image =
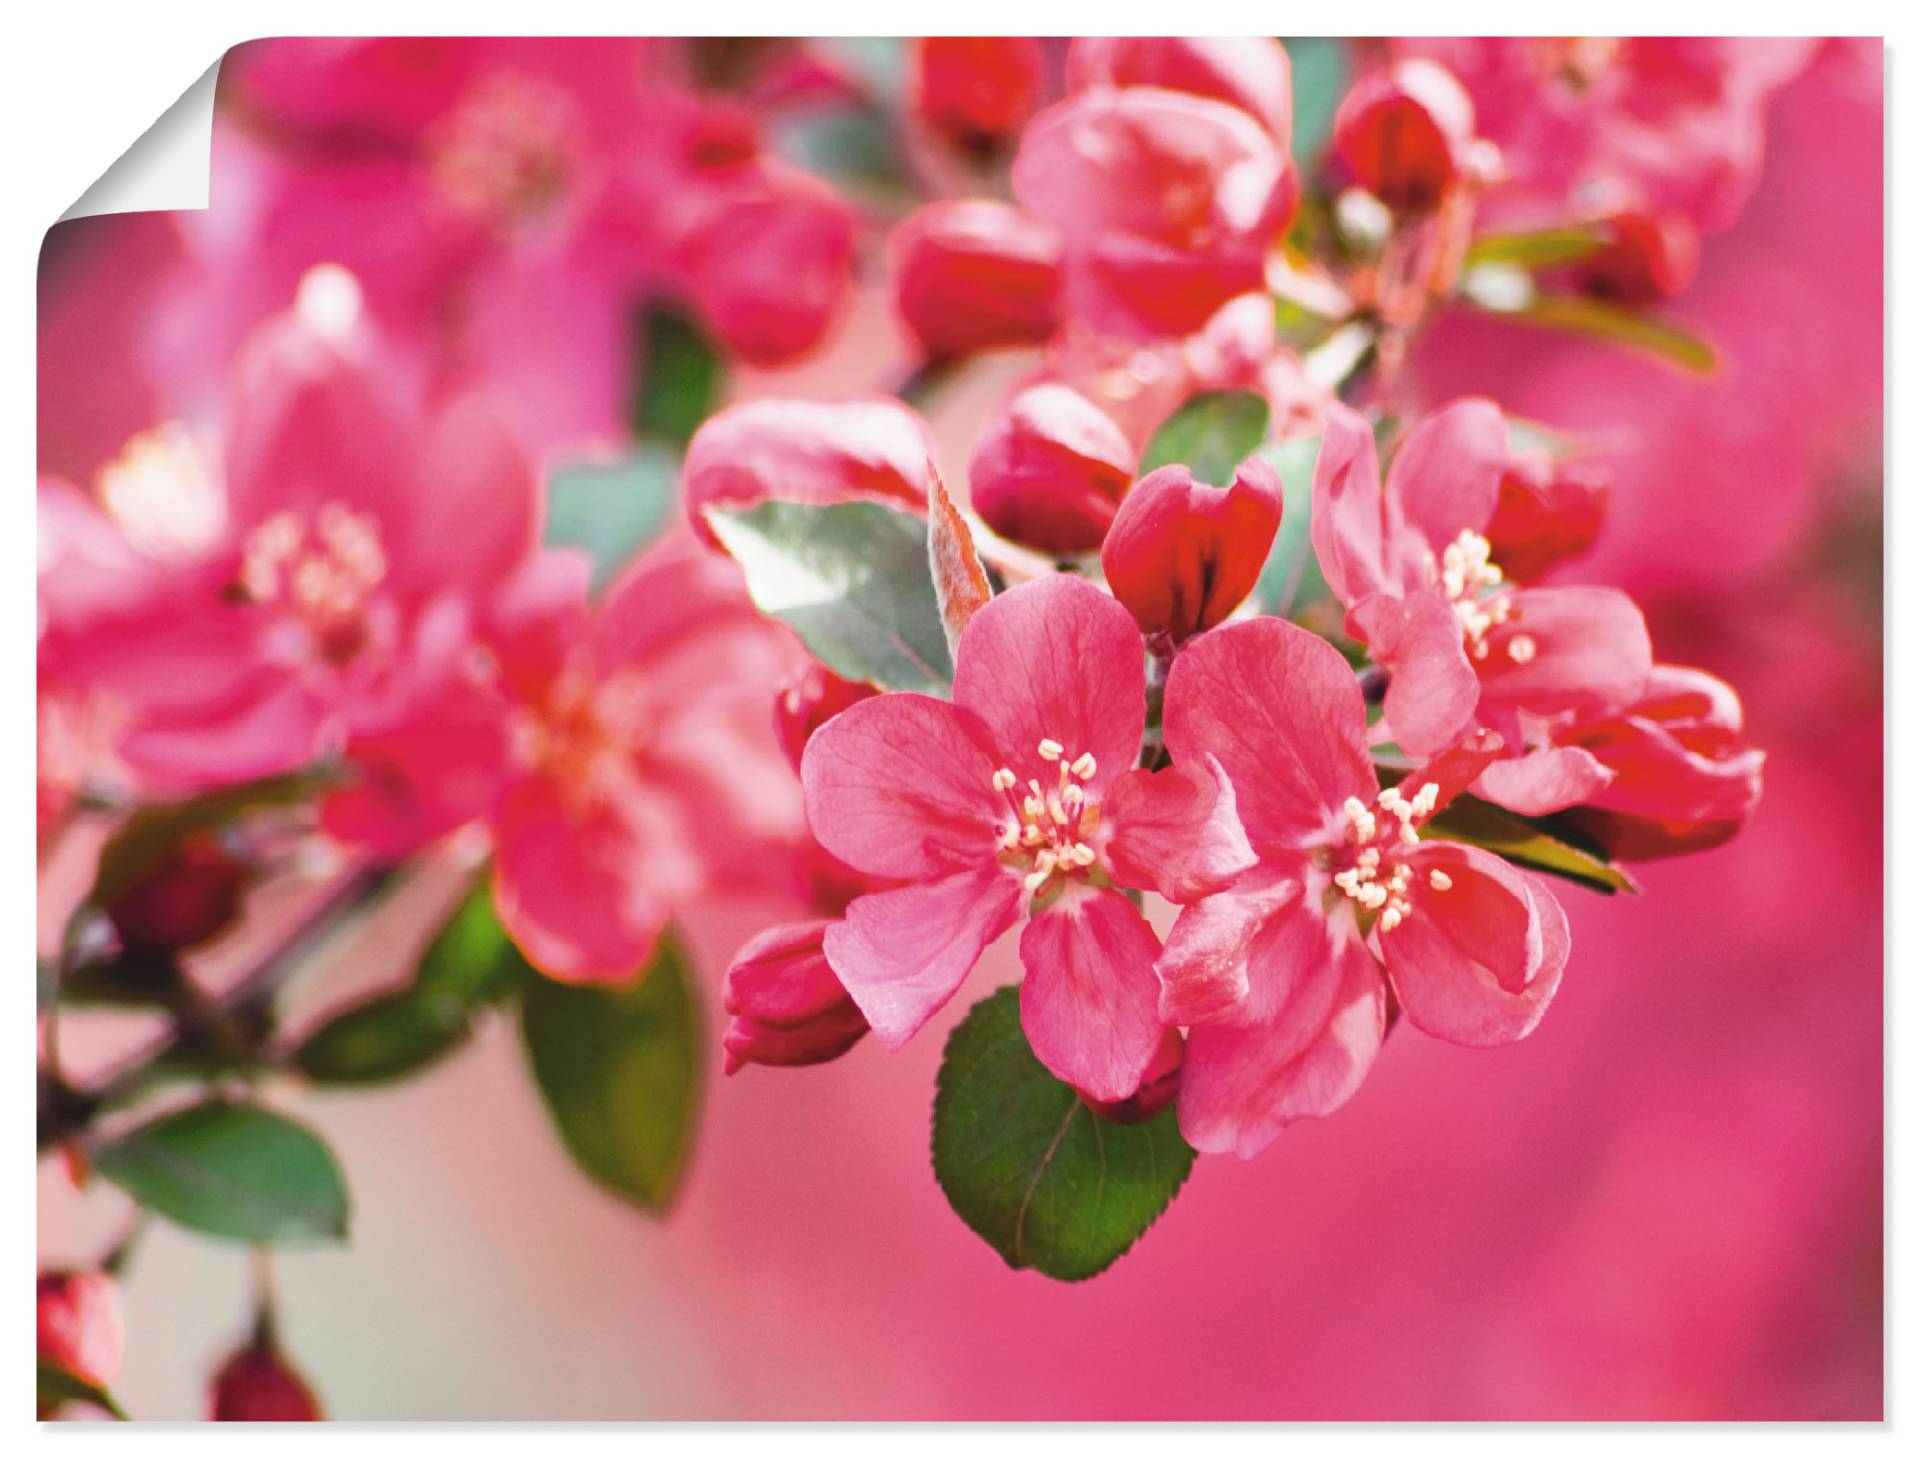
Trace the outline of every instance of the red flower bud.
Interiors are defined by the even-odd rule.
[[[1175,643],[1223,621],[1254,587],[1282,518],[1284,499],[1280,478],[1264,460],[1253,456],[1240,465],[1231,488],[1224,490],[1196,481],[1187,466],[1169,464],[1136,482],[1120,510],[1102,549],[1102,562],[1111,591],[1131,610],[1145,635],[1168,634]]]
[[[1178,1093],[1184,1056],[1184,1037],[1176,1026],[1164,1029],[1160,1043],[1135,1092],[1125,1099],[1114,1101],[1093,1100],[1082,1093],[1082,1100],[1098,1116],[1110,1122],[1129,1125],[1147,1122],[1174,1100]]]
[[[211,1418],[216,1421],[271,1422],[301,1422],[322,1420],[319,1403],[302,1377],[291,1366],[267,1330],[262,1330],[246,1345],[232,1355],[216,1373],[210,1391]]]
[[[707,419],[690,440],[682,472],[682,493],[694,531],[717,550],[721,548],[705,516],[708,507],[747,508],[769,499],[824,504],[865,498],[925,511],[932,468],[932,445],[917,414],[895,399],[875,397],[838,403],[762,400],[730,406]]]
[[[1543,452],[1531,451],[1514,454],[1502,479],[1496,509],[1486,531],[1492,558],[1510,581],[1531,583],[1549,568],[1586,551],[1595,540],[1605,515],[1610,489],[1606,473],[1590,463],[1557,462]]]
[[[1272,38],[1218,37],[1128,37],[1078,37],[1070,43],[1066,66],[1068,90],[1077,91],[1093,86],[1152,86],[1227,102],[1251,114],[1266,127],[1283,149],[1290,142],[1292,111],[1290,64],[1284,46]]]
[[[1033,37],[981,37],[930,37],[912,42],[910,60],[910,93],[913,112],[932,130],[958,150],[984,155],[1004,148],[1036,107],[1044,80],[1044,54]]]
[[[828,965],[822,946],[823,933],[832,922],[820,920],[776,926],[758,935],[739,950],[727,972],[723,1006],[734,1018],[724,1037],[725,1070],[729,1075],[750,1062],[780,1067],[826,1062],[843,1054],[866,1033],[869,1024]]]
[[[98,1386],[106,1387],[117,1377],[124,1355],[124,1324],[115,1281],[103,1271],[42,1271],[37,1280],[37,1355]],[[52,1415],[48,1409],[39,1413],[42,1418]]]
[[[812,733],[852,703],[874,696],[878,691],[870,683],[846,681],[816,661],[810,660],[795,670],[780,690],[775,701],[775,729],[797,773],[806,743]]]
[[[1054,229],[1001,202],[983,199],[956,199],[927,204],[894,229],[889,245],[898,313],[929,356],[944,359],[990,348],[1046,342],[1059,323],[1062,243]]]
[[[1047,553],[1068,554],[1097,550],[1132,479],[1136,454],[1119,426],[1087,399],[1064,385],[1044,381],[1016,392],[981,435],[969,465],[973,508],[1002,537]]]
[[[1642,213],[1625,213],[1612,218],[1606,226],[1611,240],[1596,254],[1582,261],[1576,271],[1580,283],[1589,293],[1631,304],[1649,304],[1678,295],[1692,282],[1699,265],[1699,235],[1691,221],[1682,215],[1655,216]]]
[[[248,866],[225,850],[213,836],[199,836],[184,842],[169,861],[118,897],[107,912],[126,951],[179,951],[212,939],[233,923],[249,872]]]
[[[1741,701],[1730,685],[1701,670],[1657,663],[1641,700],[1622,712],[1577,723],[1553,734],[1553,745],[1585,749],[1615,774],[1613,780],[1589,802],[1566,812],[1572,822],[1598,840],[1615,859],[1643,860],[1707,849],[1729,840],[1750,818],[1760,799],[1765,755],[1745,739]]]
[[[1411,210],[1433,208],[1467,168],[1475,130],[1472,98],[1451,74],[1433,62],[1412,58],[1360,79],[1344,99],[1334,121],[1334,148],[1356,182],[1391,206]]]

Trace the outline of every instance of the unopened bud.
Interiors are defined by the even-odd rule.
[[[725,1070],[729,1075],[750,1062],[782,1067],[827,1062],[847,1051],[866,1033],[869,1024],[829,966],[821,943],[830,921],[820,920],[776,926],[760,933],[739,950],[727,972],[723,1005],[733,1019],[724,1037]]]
[[[1605,518],[1610,486],[1605,472],[1591,463],[1557,461],[1539,450],[1514,453],[1501,480],[1495,512],[1485,532],[1492,557],[1509,581],[1530,583],[1551,567],[1585,552],[1593,543]]]
[[[851,704],[873,696],[878,692],[871,684],[843,679],[816,661],[809,660],[791,674],[776,695],[774,713],[775,729],[788,756],[797,771],[806,745],[813,733]]]
[[[1580,263],[1575,271],[1582,286],[1588,293],[1630,304],[1649,304],[1677,296],[1692,282],[1699,265],[1699,236],[1693,224],[1685,216],[1626,213],[1612,218],[1605,226],[1610,240],[1600,251]]]
[[[1046,553],[1073,554],[1098,550],[1132,478],[1136,454],[1119,426],[1094,404],[1065,385],[1045,381],[1018,391],[983,432],[969,465],[973,507],[990,528],[1007,539]]]
[[[124,1324],[115,1280],[103,1271],[41,1271],[37,1283],[37,1355],[101,1388],[108,1386],[118,1375],[124,1355]],[[52,1409],[41,1409],[39,1417],[50,1417]]]
[[[1031,37],[929,37],[912,42],[909,81],[912,111],[927,127],[956,149],[984,157],[1005,148],[1036,107],[1044,78],[1045,60],[1038,41]]]
[[[269,1422],[295,1422],[320,1421],[323,1415],[311,1389],[279,1349],[270,1331],[263,1328],[245,1345],[228,1358],[215,1375],[210,1391],[211,1418],[216,1421]]]
[[[107,910],[123,947],[130,952],[179,951],[210,940],[232,925],[249,872],[248,866],[223,847],[214,836],[202,836],[186,840],[163,866],[122,893]]]
[[[993,348],[1045,343],[1060,323],[1062,239],[1053,228],[1004,203],[987,199],[953,199],[928,204],[902,222],[889,237],[889,251],[898,313],[930,358],[947,359]]]
[[[1474,110],[1470,96],[1453,76],[1434,62],[1412,58],[1362,78],[1347,95],[1334,118],[1334,150],[1356,181],[1393,208],[1418,211],[1435,207],[1450,187],[1473,168]]]

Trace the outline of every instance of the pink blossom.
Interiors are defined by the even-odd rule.
[[[972,506],[997,534],[1042,552],[1065,555],[1098,550],[1132,481],[1137,456],[1120,427],[1088,400],[1063,384],[1045,381],[1023,387],[1002,404],[981,432],[969,465]]]
[[[1184,908],[1157,963],[1162,1018],[1189,1028],[1180,1095],[1180,1127],[1196,1149],[1253,1155],[1295,1118],[1328,1113],[1349,1098],[1364,1077],[1384,1036],[1389,991],[1410,1022],[1434,1036],[1475,1047],[1512,1042],[1535,1026],[1556,989],[1569,950],[1565,916],[1544,884],[1478,847],[1421,838],[1420,828],[1485,758],[1479,749],[1444,758],[1396,786],[1381,789],[1367,750],[1365,708],[1356,678],[1336,648],[1278,618],[1228,624],[1194,639],[1173,661],[1165,701],[1165,736],[1176,765],[1212,759],[1232,781],[1239,815],[1260,862],[1228,888]]]
[[[1059,229],[1067,240],[1068,304],[1106,329],[1149,336],[1190,334],[1229,299],[1261,284],[1268,250],[1286,226],[1298,201],[1299,181],[1284,147],[1245,111],[1225,103],[1152,86],[1083,91],[1043,111],[1026,130],[1012,168],[1013,189],[1024,208]]]
[[[37,1276],[36,1299],[37,1355],[99,1386],[106,1387],[118,1377],[124,1354],[126,1332],[115,1278],[103,1271],[66,1271],[44,1270]]]
[[[1060,322],[1061,240],[1053,228],[993,199],[969,198],[930,202],[895,227],[887,242],[898,313],[930,358],[950,358],[1001,346],[1045,343]]]
[[[828,960],[886,1048],[897,1048],[951,997],[986,946],[1024,916],[1022,1018],[1033,1051],[1052,1071],[1096,1100],[1118,1100],[1134,1093],[1162,1038],[1153,968],[1158,939],[1116,885],[1154,890],[1179,903],[1218,889],[1253,862],[1226,783],[1204,755],[1158,774],[1134,768],[1145,718],[1143,640],[1123,606],[1085,580],[1061,574],[1011,589],[975,614],[959,643],[953,701],[897,692],[854,704],[817,732],[807,748],[802,771],[809,822],[824,847],[859,871],[908,883],[855,900],[824,939]]]
[[[909,42],[909,104],[916,117],[949,145],[964,152],[990,155],[1008,144],[1037,106],[1045,76],[1045,59],[1039,42],[1031,37],[972,36],[919,38]]]
[[[1509,458],[1504,418],[1491,402],[1467,398],[1421,418],[1401,443],[1382,487],[1371,427],[1345,406],[1330,407],[1315,474],[1311,534],[1317,557],[1334,595],[1347,607],[1346,628],[1389,674],[1384,710],[1395,740],[1407,751],[1424,757],[1445,747],[1477,720],[1500,732],[1511,746],[1525,744],[1519,716],[1607,710],[1629,702],[1641,691],[1651,667],[1651,650],[1641,612],[1622,592],[1600,587],[1513,588],[1491,556],[1487,533]],[[1577,750],[1502,764],[1485,787],[1490,796],[1524,813],[1543,813],[1583,799],[1607,778]]]
[[[675,903],[713,890],[787,887],[802,831],[798,788],[768,720],[763,687],[793,667],[798,655],[785,633],[758,615],[731,567],[679,536],[650,549],[588,609],[584,560],[550,553],[525,568],[495,602],[488,635],[510,705],[511,768],[493,815],[495,905],[516,942],[539,968],[562,981],[618,982],[631,978],[645,962]]]
[[[1076,91],[1095,86],[1149,86],[1206,97],[1235,105],[1259,120],[1283,150],[1289,146],[1292,126],[1291,62],[1283,45],[1272,37],[1126,37],[1076,37],[1067,48],[1067,87]]]

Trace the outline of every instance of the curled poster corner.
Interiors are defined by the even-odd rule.
[[[216,85],[221,63],[218,59],[68,208],[59,221],[116,213],[205,209],[210,203],[211,146]]]

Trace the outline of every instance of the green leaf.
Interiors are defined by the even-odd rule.
[[[933,1171],[956,1213],[1014,1268],[1030,1267],[1056,1279],[1074,1281],[1097,1275],[1125,1253],[1161,1214],[1187,1178],[1196,1155],[1179,1134],[1174,1109],[1168,1108],[1147,1123],[1129,1126],[1102,1121],[1089,1110],[1070,1086],[1053,1077],[1032,1054],[1020,1025],[1019,988],[1007,986],[976,1004],[949,1038],[939,1075],[933,1115]]]
[[[679,470],[679,454],[664,445],[641,443],[622,459],[602,462],[582,462],[555,468],[549,483],[544,544],[550,547],[584,549],[592,563],[591,590],[597,593],[664,528],[672,504]]]
[[[37,1356],[37,1410],[43,1414],[50,1414],[66,1402],[83,1402],[103,1410],[117,1421],[128,1421],[127,1415],[104,1388],[44,1356]]]
[[[1263,613],[1291,618],[1303,606],[1330,597],[1330,590],[1322,574],[1311,541],[1312,482],[1321,438],[1315,437],[1275,442],[1263,447],[1260,453],[1282,479],[1285,503],[1281,523],[1255,588],[1255,600]]]
[[[492,905],[490,878],[483,872],[425,951],[409,986],[360,1001],[330,1018],[303,1041],[292,1056],[292,1063],[315,1082],[327,1084],[366,1084],[390,1081],[423,1069],[465,1041],[475,1012],[483,1005],[509,997],[534,973],[501,925]]]
[[[1604,300],[1544,291],[1533,287],[1527,275],[1507,265],[1483,265],[1462,275],[1461,294],[1483,310],[1521,323],[1585,336],[1631,348],[1696,374],[1713,374],[1719,365],[1713,345],[1682,328],[1646,313]]]
[[[1532,268],[1556,266],[1580,261],[1598,252],[1608,241],[1605,232],[1597,226],[1576,224],[1536,231],[1484,235],[1474,240],[1464,256],[1464,266],[1469,268],[1488,263],[1509,264]]]
[[[470,1024],[463,1008],[449,1013],[446,1002],[410,987],[363,1001],[334,1016],[306,1038],[293,1055],[293,1063],[313,1081],[329,1084],[367,1084],[391,1081],[424,1068],[465,1040]]]
[[[325,1144],[302,1124],[256,1106],[215,1100],[160,1117],[101,1147],[94,1158],[99,1173],[149,1210],[185,1228],[217,1237],[258,1244],[300,1244],[344,1239],[348,1224],[348,1198],[339,1167]]]
[[[682,447],[718,404],[723,384],[724,370],[720,354],[695,322],[678,311],[654,302],[643,309],[640,322],[641,368],[631,420],[637,435],[659,439]]]
[[[296,805],[327,783],[327,775],[316,771],[298,771],[226,787],[191,799],[148,805],[132,814],[102,848],[89,903],[104,908],[165,866],[183,842],[197,835],[217,831],[251,813]]]
[[[1148,443],[1137,470],[1140,476],[1167,464],[1186,464],[1196,480],[1220,487],[1231,485],[1236,468],[1262,445],[1269,424],[1270,408],[1264,397],[1248,390],[1219,390],[1193,395],[1160,426]]]
[[[790,625],[816,657],[841,676],[887,689],[947,695],[953,671],[930,567],[927,523],[919,516],[875,502],[860,501],[821,506],[767,500],[747,510],[710,509],[708,518],[715,532],[744,571],[749,592],[762,611]]]
[[[1418,833],[1424,838],[1461,842],[1485,848],[1516,864],[1576,882],[1606,894],[1638,891],[1638,884],[1622,870],[1608,863],[1597,847],[1576,845],[1577,833],[1554,822],[1553,817],[1535,818],[1521,816],[1464,793],[1426,823]]]
[[[665,1210],[676,1192],[690,1149],[703,1061],[703,1046],[689,971],[679,947],[668,934],[636,984],[625,988],[567,984],[543,977],[530,978],[521,998],[522,1028],[537,1084],[569,1155],[589,1176],[621,1197],[651,1211]]]

